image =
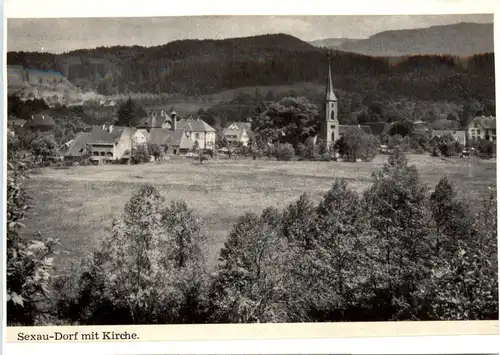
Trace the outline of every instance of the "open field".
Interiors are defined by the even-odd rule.
[[[218,253],[236,218],[246,211],[261,212],[265,207],[272,206],[282,208],[306,192],[317,202],[331,185],[334,178],[345,178],[353,189],[362,192],[371,183],[371,172],[386,162],[387,156],[378,156],[370,163],[324,162],[281,162],[264,160],[210,160],[201,164],[186,159],[132,166],[120,165],[73,167],[66,169],[44,169],[25,183],[35,204],[26,223],[28,234],[38,230],[47,236],[59,237],[62,243],[62,249],[70,252],[67,256],[62,254],[59,264],[62,269],[66,268],[71,259],[80,257],[90,252],[97,246],[101,235],[109,231],[113,217],[123,211],[124,205],[142,183],[153,183],[168,200],[183,199],[203,218],[207,233],[211,241],[209,253],[210,266],[216,265]],[[432,188],[444,174],[454,183],[461,198],[469,200],[473,206],[479,207],[483,198],[488,194],[488,186],[496,186],[496,160],[477,160],[457,159],[443,160],[422,155],[409,155],[409,159],[419,170],[422,181]]]

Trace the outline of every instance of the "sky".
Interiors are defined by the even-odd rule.
[[[102,46],[127,45],[155,46],[182,39],[218,39],[276,33],[286,33],[307,41],[326,38],[366,38],[379,32],[390,30],[418,28],[464,22],[493,23],[493,15],[462,14],[458,15],[393,15],[351,16],[347,15],[337,16],[206,16],[111,18],[60,18],[56,19],[44,18],[31,19],[11,18],[7,19],[7,51],[41,51],[55,53],[60,53],[76,49],[91,48]]]

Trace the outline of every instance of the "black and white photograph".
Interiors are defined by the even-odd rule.
[[[498,320],[498,288],[496,118],[493,14],[391,15],[327,15],[307,16],[208,16],[6,18],[6,175],[6,316],[8,326],[134,325]]]

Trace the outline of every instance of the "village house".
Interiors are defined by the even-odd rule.
[[[65,160],[73,160],[81,158],[90,153],[90,148],[88,148],[87,144],[90,138],[90,132],[78,132],[72,140],[63,144],[61,148],[61,152],[63,155]]]
[[[53,129],[56,125],[56,124],[53,118],[49,115],[45,113],[38,113],[40,114],[36,114],[32,115],[30,119],[26,121],[26,122],[23,126],[23,128],[40,131],[48,131]]]
[[[454,130],[456,131],[448,130],[433,130],[431,134],[431,141],[435,139],[436,138],[440,138],[447,135],[451,135],[454,139],[456,141],[464,146],[465,146],[467,141],[466,136],[466,131],[464,130]]]
[[[247,147],[249,141],[256,139],[251,129],[251,122],[231,122],[223,131],[224,137],[228,143],[236,145],[240,144]]]
[[[147,143],[149,140],[150,133],[145,129],[136,129],[132,135],[132,142],[134,147],[136,147]]]
[[[469,140],[474,141],[485,139],[496,143],[496,117],[489,117],[479,116],[472,119],[467,126],[467,135]]]
[[[89,149],[91,160],[100,163],[115,160],[126,159],[130,158],[133,142],[132,137],[135,131],[134,129],[127,127],[117,127],[112,125],[108,126],[103,125],[102,127],[98,126],[94,127],[90,133],[86,144]]]
[[[148,120],[150,126],[149,131],[149,142],[159,145],[165,153],[174,155],[185,154],[193,148],[196,141],[200,149],[213,149],[215,146],[216,130],[200,118],[195,119],[191,117],[179,120],[175,111],[169,115],[161,110],[159,115],[154,113]]]

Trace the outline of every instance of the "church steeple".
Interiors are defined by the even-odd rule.
[[[328,72],[327,83],[325,91],[325,117],[322,123],[321,128],[321,137],[326,143],[329,148],[333,148],[334,143],[339,137],[338,105],[338,101],[333,89],[333,85],[331,75],[330,61],[330,57],[328,54]]]
[[[330,56],[328,53],[328,75],[326,88],[325,93],[325,101],[337,101],[337,99],[334,92],[333,87],[331,75]]]

